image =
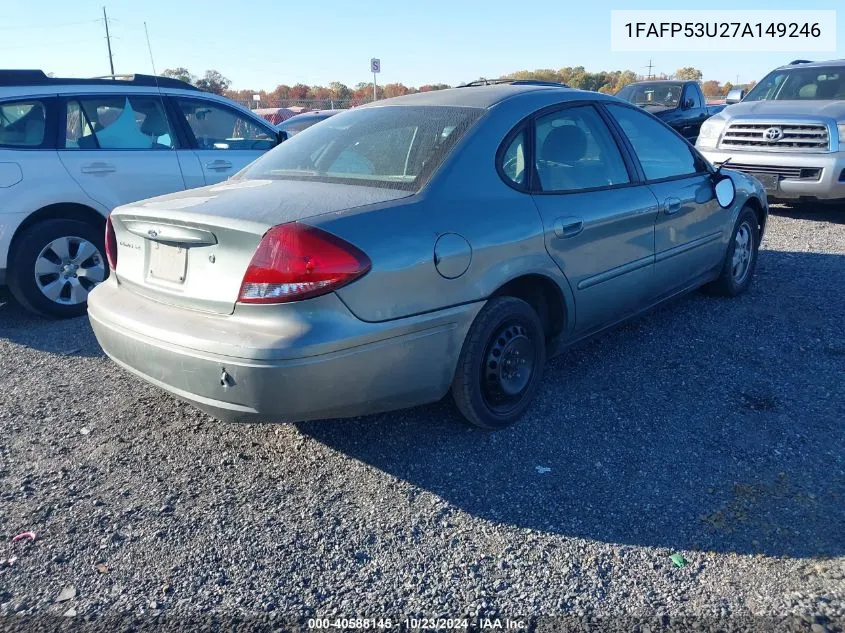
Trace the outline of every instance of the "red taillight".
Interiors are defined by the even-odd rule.
[[[263,237],[244,276],[238,300],[245,303],[278,303],[304,299],[328,293],[355,280],[370,270],[371,263],[368,257],[357,248],[335,236],[320,229],[296,223],[290,223],[273,227]]]
[[[109,216],[106,223],[105,238],[105,243],[106,255],[109,265],[112,270],[116,270],[117,264],[117,258],[118,254],[117,249],[117,243],[116,236],[111,219],[111,216]]]

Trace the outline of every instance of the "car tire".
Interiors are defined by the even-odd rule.
[[[545,334],[539,317],[534,309],[523,300],[511,297],[497,297],[490,300],[478,314],[470,328],[460,354],[452,386],[452,394],[458,409],[470,424],[488,430],[497,430],[505,428],[520,418],[529,406],[541,381],[546,358]]]
[[[750,207],[746,206],[741,211],[734,227],[720,274],[716,280],[704,287],[711,294],[729,297],[735,297],[745,292],[750,285],[757,264],[760,236],[757,217],[755,213]]]
[[[92,224],[76,220],[46,220],[27,228],[16,241],[14,251],[11,255],[8,285],[13,295],[26,309],[49,318],[70,318],[85,315],[87,308],[87,296],[92,288],[107,278],[109,271],[105,254],[104,231]]]

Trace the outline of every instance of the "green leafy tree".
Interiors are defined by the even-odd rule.
[[[184,67],[178,67],[174,69],[166,69],[162,72],[162,76],[173,78],[193,85],[197,78]]]
[[[232,82],[216,70],[207,70],[202,78],[196,81],[195,85],[202,90],[220,95],[224,94],[228,89]]]
[[[348,86],[340,82],[335,81],[330,83],[328,86],[332,99],[336,101],[345,101],[351,98],[351,91]]]

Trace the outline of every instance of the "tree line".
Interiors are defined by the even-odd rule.
[[[373,83],[362,82],[352,87],[336,81],[324,86],[298,83],[294,85],[279,84],[272,90],[258,89],[230,90],[231,81],[216,70],[208,70],[201,76],[194,75],[185,67],[164,70],[163,75],[188,82],[203,90],[228,97],[242,103],[254,103],[253,96],[259,94],[259,105],[273,106],[294,101],[303,102],[321,102],[320,107],[328,107],[369,102],[373,97]],[[558,68],[519,71],[500,78],[559,82],[574,88],[614,94],[627,85],[646,78],[630,70],[587,72],[583,66]],[[702,81],[704,73],[693,67],[682,67],[671,75],[666,74],[652,75],[650,79],[668,79],[691,80],[700,82],[705,96],[712,98],[724,97],[735,86],[730,82],[721,83],[716,80]],[[448,83],[428,84],[417,87],[406,86],[402,83],[390,83],[376,86],[378,99],[449,88]],[[753,83],[742,86],[750,89]]]

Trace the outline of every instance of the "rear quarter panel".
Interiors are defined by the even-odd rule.
[[[495,168],[495,155],[501,141],[524,114],[499,105],[493,108],[467,133],[429,184],[418,194],[402,201],[317,217],[306,220],[353,243],[371,257],[372,269],[365,277],[338,291],[338,295],[356,316],[366,321],[383,321],[486,299],[505,283],[525,274],[540,274],[552,279],[561,288],[569,314],[575,314],[569,285],[545,250],[542,220],[530,196],[512,189],[501,180]],[[468,269],[456,279],[446,279],[435,266],[435,245],[439,237],[449,232],[464,237],[471,250]]]
[[[56,151],[47,149],[20,150],[0,149],[0,161],[4,166],[3,173],[7,175],[4,182],[0,183],[0,244],[0,269],[7,267],[8,250],[17,228],[28,216],[42,208],[53,204],[70,203],[80,204],[96,210],[105,217],[109,210],[90,198],[69,175],[59,159]]]

